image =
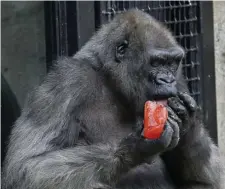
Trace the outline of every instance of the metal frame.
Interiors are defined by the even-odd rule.
[[[100,12],[105,2],[82,1],[69,2],[71,1],[54,1],[50,2],[45,2],[46,37],[47,54],[47,69],[52,65],[52,61],[56,60],[60,56],[70,56],[76,53],[77,50],[88,40],[103,21]],[[204,121],[208,128],[211,136],[217,144],[217,130],[216,107],[215,77],[214,62],[214,49],[213,26],[213,13],[212,2],[199,2],[200,6],[200,11],[198,10],[201,19],[199,28],[200,34],[200,48],[199,46],[200,53],[197,58],[197,59],[201,61],[200,77],[201,85],[201,96],[200,103],[203,107]]]
[[[47,67],[48,72],[53,62],[60,56],[71,56],[76,53],[77,50],[81,48],[81,47],[90,37],[94,33],[95,29],[95,9],[94,2],[90,1],[45,1],[45,15],[46,37],[46,45],[47,53],[46,51]]]
[[[214,47],[214,32],[213,27],[214,29],[213,20],[213,2],[207,1],[200,3],[201,31],[201,36],[202,40],[201,47],[201,55],[202,55],[201,59],[202,65],[201,69],[202,87],[202,102],[204,117],[204,121],[209,131],[210,135],[216,143],[218,142],[217,129],[216,99],[215,76],[215,70]]]
[[[45,18],[46,38],[46,53],[47,69],[48,71],[53,61],[57,59],[60,56],[68,55],[68,45],[67,24],[67,15],[66,2],[58,1],[53,2],[49,1],[51,2],[45,2]]]

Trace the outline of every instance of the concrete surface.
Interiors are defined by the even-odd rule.
[[[5,1],[1,3],[1,40],[2,44],[1,49],[1,66],[3,74],[16,96],[20,106],[23,106],[26,96],[28,91],[39,83],[45,74],[46,73],[45,54],[45,33],[44,10],[44,2],[15,2]]]
[[[218,143],[221,153],[223,160],[225,160],[225,1],[214,1],[214,31],[215,53],[215,64],[216,76],[216,80],[217,112],[217,117],[218,137]]]

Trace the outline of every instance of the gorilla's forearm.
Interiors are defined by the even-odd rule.
[[[40,87],[35,90],[29,97],[28,102],[21,116],[17,121],[13,129],[10,139],[8,152],[4,168],[4,183],[3,188],[21,188],[25,189],[36,188],[34,189],[43,188],[67,188],[91,188],[87,187],[96,184],[101,180],[109,182],[122,172],[120,169],[120,159],[115,156],[115,148],[111,145],[104,144],[93,146],[85,146],[71,147],[76,145],[81,127],[77,121],[77,117],[80,112],[76,109],[77,105],[83,112],[85,108],[80,108],[83,103],[87,103],[92,93],[87,90],[93,91],[89,83],[96,81],[94,77],[89,81],[82,82],[86,79],[84,74],[90,74],[86,71],[85,63],[81,66],[69,57],[61,60],[54,70],[49,74]],[[122,167],[126,167],[124,163]]]
[[[175,149],[171,151],[164,154],[163,157],[165,161],[167,167],[175,183],[180,187],[177,188],[188,189],[204,189],[202,188],[219,189],[220,187],[220,178],[221,170],[219,162],[219,158],[218,149],[212,141],[200,120],[195,120],[195,121],[189,131],[184,135],[179,144]]]
[[[96,187],[101,183],[113,184],[114,181],[121,175],[123,171],[125,166],[115,154],[116,148],[112,145],[103,144],[99,145],[82,146],[44,153],[34,157],[26,158],[21,161],[14,164],[18,167],[13,167],[9,166],[6,170],[5,174],[7,182],[7,186],[2,187],[5,188],[24,188],[22,189],[34,188],[38,189],[41,188],[68,189],[81,188],[88,189]],[[13,173],[14,170],[19,170],[19,172]]]
[[[187,186],[185,189],[190,187],[195,188],[201,188],[220,189],[220,178],[221,170],[219,158],[218,149],[212,141],[204,127],[200,125],[197,125],[201,128],[195,128],[199,131],[194,131],[195,129],[191,130],[193,131],[187,134],[190,136],[186,136],[186,146],[181,146],[177,153],[181,152],[181,154],[186,157],[179,160],[180,166],[185,165],[183,169],[181,174],[183,178],[181,179],[187,183]],[[190,186],[188,186],[188,183],[190,183]]]

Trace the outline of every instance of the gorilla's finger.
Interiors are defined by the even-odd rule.
[[[178,122],[176,122],[170,118],[168,118],[168,123],[171,127],[173,130],[173,135],[170,145],[167,147],[170,149],[172,149],[177,146],[178,143],[180,138],[180,134],[178,133],[180,133],[180,129],[177,123]]]
[[[178,94],[179,97],[184,103],[186,105],[188,109],[189,110],[193,112],[196,111],[197,107],[197,103],[196,102],[188,93],[180,92]]]
[[[136,124],[134,128],[133,129],[136,134],[136,136],[140,136],[143,130],[143,119],[142,118],[138,118],[136,122]]]
[[[164,151],[167,149],[171,142],[173,136],[173,132],[174,132],[171,126],[167,123],[167,125],[165,125],[164,130],[160,137],[161,138],[155,139],[146,139],[148,138],[140,139],[138,145],[138,146],[141,152],[149,153],[150,156]]]
[[[179,126],[182,122],[181,120],[177,115],[171,108],[172,107],[167,106],[168,113],[168,117],[172,119],[178,123]]]
[[[136,127],[134,131],[134,132],[136,135],[137,136],[141,136],[141,135],[143,131],[143,126],[138,126],[140,127]]]
[[[173,97],[171,98],[169,98],[168,101],[168,106],[172,108],[172,109],[178,116],[182,118],[186,117],[188,113],[186,108],[183,103],[179,98]]]
[[[161,145],[163,146],[161,147],[167,148],[170,144],[173,136],[173,132],[174,132],[171,126],[167,123],[164,128],[164,130],[161,136],[158,140],[157,142]]]

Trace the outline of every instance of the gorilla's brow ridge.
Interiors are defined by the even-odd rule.
[[[173,48],[169,49],[154,49],[150,51],[150,54],[153,59],[158,59],[169,60],[173,59],[171,60],[180,60],[184,58],[185,54],[184,50],[181,48]]]

